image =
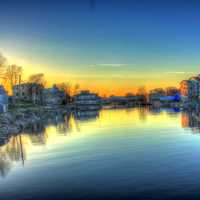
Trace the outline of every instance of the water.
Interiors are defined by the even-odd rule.
[[[199,199],[200,193],[200,149],[199,124],[198,119],[194,113],[182,113],[175,110],[162,110],[157,112],[146,109],[138,109],[103,110],[97,115],[95,114],[89,117],[83,115],[80,119],[75,119],[71,116],[62,123],[50,123],[45,128],[43,132],[35,133],[26,133],[10,138],[9,142],[0,148],[0,200],[64,199],[82,199],[86,200],[95,199],[184,199],[194,198]]]

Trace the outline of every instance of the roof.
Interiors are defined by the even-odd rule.
[[[53,94],[55,94],[60,90],[58,88],[54,87],[50,88],[48,88],[43,91],[45,91],[49,92]]]
[[[24,83],[20,84],[14,85],[14,88],[23,87],[39,87],[43,88],[43,85],[42,84],[34,83]]]
[[[168,96],[160,97],[160,100],[163,101],[180,101],[181,98],[180,95],[177,94],[173,96]]]
[[[80,91],[80,93],[76,94],[75,97],[77,96],[90,95],[95,96],[99,96],[97,95],[99,94],[90,92],[87,90],[82,90],[84,91]]]

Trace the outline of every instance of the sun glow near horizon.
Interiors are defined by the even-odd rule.
[[[120,64],[120,65],[115,64],[113,68],[114,64],[107,64],[101,65],[105,67],[107,66],[114,69],[107,71],[107,69],[98,71],[88,69],[91,65],[81,67],[81,71],[73,70],[71,69],[74,68],[70,64],[63,69],[55,67],[51,65],[46,64],[42,63],[32,63],[25,59],[14,57],[8,56],[6,55],[9,64],[16,64],[23,67],[23,77],[26,81],[31,74],[42,73],[44,74],[47,81],[47,87],[51,87],[55,83],[59,83],[64,82],[72,84],[70,85],[80,84],[80,89],[84,90],[87,89],[93,92],[98,92],[101,96],[118,95],[124,95],[127,93],[136,93],[139,87],[145,87],[147,91],[157,87],[165,88],[171,86],[179,87],[179,82],[183,77],[187,76],[187,73],[181,72],[166,72],[164,71],[160,73],[152,72],[148,71],[144,72],[139,70],[131,72],[127,71],[120,70],[119,68],[123,68],[124,65]],[[115,68],[116,67],[119,69],[115,70]]]

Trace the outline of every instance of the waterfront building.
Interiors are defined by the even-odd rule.
[[[183,101],[185,99],[192,100],[196,100],[200,99],[200,75],[191,77],[187,80],[185,80],[181,81],[180,86],[180,93],[182,97]]]
[[[117,106],[118,105],[133,106],[137,104],[143,103],[143,97],[142,95],[138,95],[128,94],[125,96],[110,96],[110,97],[106,99],[107,104],[114,105],[114,106],[116,105]],[[102,101],[105,102],[105,100]]]
[[[3,86],[0,86],[0,113],[5,112],[8,110],[8,96]]]
[[[167,87],[165,90],[166,96],[173,96],[179,94],[180,94],[180,92],[178,88],[174,87]]]
[[[108,101],[111,103],[109,104],[118,105],[126,105],[128,102],[128,98],[124,96],[112,96],[108,98]]]
[[[200,80],[196,77],[191,77],[189,80],[189,93],[188,95],[190,99],[198,99],[199,97]]]
[[[165,106],[169,107],[168,106],[172,107],[170,106],[175,106],[175,103],[179,102],[181,99],[179,92],[175,93],[175,92],[179,90],[172,89],[174,90],[172,91],[173,90],[169,91],[169,89],[167,94],[162,88],[158,88],[158,89],[151,90],[149,94],[149,103],[155,107]],[[168,94],[172,94],[173,95],[168,95]]]
[[[65,105],[67,102],[67,96],[64,91],[61,91],[58,87],[57,88],[55,84],[52,88],[50,88],[44,89],[43,93],[44,97],[44,104],[48,106],[52,106]]]
[[[22,84],[16,85],[13,87],[13,94],[14,98],[16,101],[29,102],[35,104],[37,104],[42,105],[44,100],[43,95],[43,91],[44,87],[40,84],[34,83],[26,83]]]
[[[166,96],[160,97],[160,101],[163,102],[178,102],[182,99],[181,98],[179,94],[177,94],[173,96]]]
[[[192,78],[188,80],[185,80],[181,81],[180,86],[180,93],[182,97],[182,98],[195,99],[199,98],[199,94],[200,82],[197,80],[193,78]]]
[[[180,93],[182,97],[188,97],[189,93],[189,80],[182,80],[180,83]]]
[[[148,100],[150,104],[154,104],[152,103],[156,104],[160,104],[157,102],[160,102],[160,98],[165,96],[165,91],[161,88],[157,88],[155,89],[150,91],[149,93]]]
[[[82,91],[78,94],[74,96],[74,100],[75,108],[78,110],[99,110],[101,107],[101,98],[95,93],[90,93],[90,92],[86,90],[87,91]]]
[[[157,93],[150,93],[149,96],[149,103],[155,102],[156,101],[160,101],[160,97],[164,97]]]

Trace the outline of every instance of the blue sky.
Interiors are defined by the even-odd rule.
[[[150,82],[153,87],[161,84],[165,86],[168,84],[177,85],[180,80],[198,72],[200,63],[200,59],[199,55],[200,49],[200,3],[197,1],[157,1],[99,0],[49,1],[45,0],[39,3],[38,1],[11,1],[0,1],[0,50],[10,61],[24,66],[26,71],[32,73],[44,71],[50,79],[68,79],[75,82],[78,81],[88,87],[92,78],[96,87],[102,85],[106,86],[105,81],[114,88],[115,87],[121,89],[128,84],[131,89],[140,85],[149,85]]]

